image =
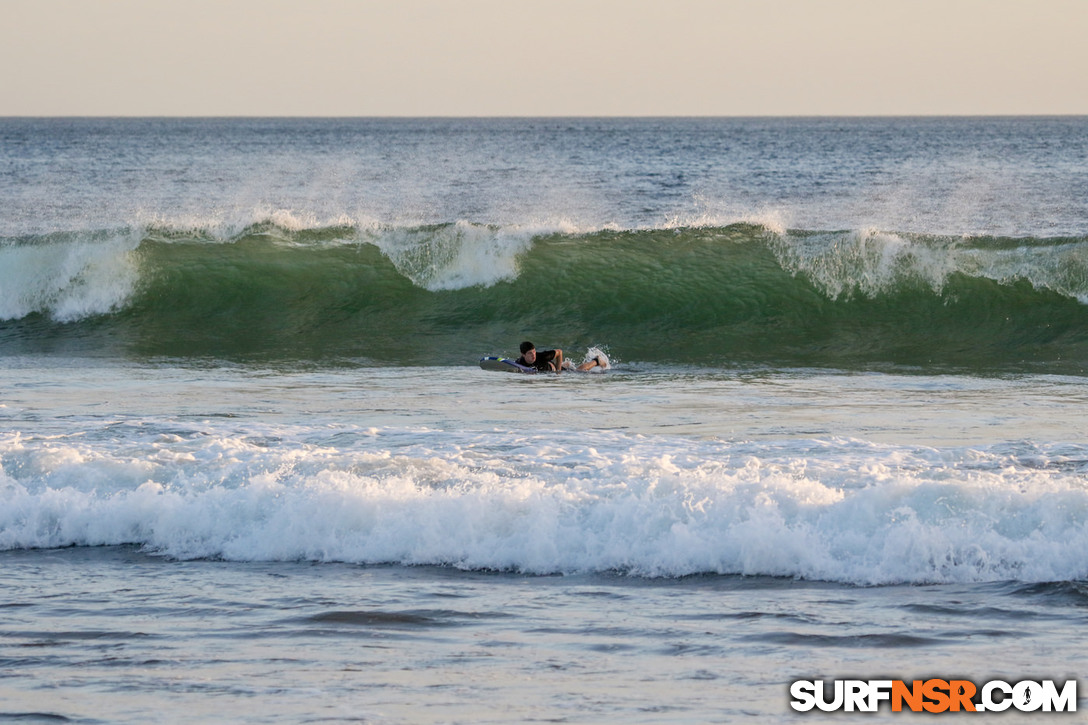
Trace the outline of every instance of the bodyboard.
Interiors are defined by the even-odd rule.
[[[492,356],[484,356],[479,363],[480,367],[484,370],[519,373],[535,373],[536,369],[520,365],[514,359]]]

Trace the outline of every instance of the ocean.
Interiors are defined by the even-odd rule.
[[[850,680],[1082,681],[1088,666],[1088,422],[1088,118],[587,119],[0,119],[0,722],[169,723],[614,723],[914,721],[910,712],[796,711],[792,682]],[[478,368],[483,355],[516,356],[522,339],[578,362],[604,350],[610,370],[517,376]],[[999,722],[1072,721],[1016,704]],[[1075,705],[1088,707],[1083,681]]]

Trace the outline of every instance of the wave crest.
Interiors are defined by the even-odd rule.
[[[871,298],[892,293],[906,284],[916,284],[941,294],[954,273],[970,278],[988,279],[1007,286],[1021,280],[1038,289],[1050,290],[1081,301],[1088,300],[1088,245],[1084,239],[1058,239],[1054,240],[946,238],[901,234],[866,229],[846,232],[797,232],[774,236],[772,245],[784,269],[808,277],[831,299],[859,295]]]
[[[186,357],[358,358],[397,364],[433,364],[435,348],[468,364],[485,354],[505,353],[520,339],[548,339],[574,350],[602,343],[623,360],[709,364],[780,364],[843,367],[888,364],[1015,369],[1040,365],[1080,374],[1088,351],[1088,239],[947,238],[869,230],[841,232],[777,231],[759,224],[581,231],[559,225],[494,227],[465,222],[417,227],[350,224],[292,229],[269,219],[224,238],[209,230],[166,228],[0,241],[1,348],[41,351],[41,340],[62,351]]]
[[[43,314],[61,322],[70,322],[117,311],[129,302],[137,286],[139,271],[132,256],[139,244],[142,236],[129,230],[114,233],[74,234],[57,234],[42,238],[16,241],[0,244],[0,320],[15,320],[34,314]]]

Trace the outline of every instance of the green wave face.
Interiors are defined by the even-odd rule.
[[[130,356],[308,361],[359,360],[375,364],[472,364],[483,354],[513,354],[522,338],[574,351],[601,345],[620,363],[673,363],[706,366],[759,365],[826,366],[850,369],[886,365],[973,371],[1049,370],[1080,375],[1088,358],[1088,239],[937,238],[875,232],[774,232],[758,226],[574,232],[501,228],[459,223],[415,228],[286,230],[271,224],[254,226],[227,240],[189,232],[158,230],[2,241],[0,257],[8,271],[0,275],[0,353],[55,352]]]

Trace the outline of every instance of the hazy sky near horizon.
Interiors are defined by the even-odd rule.
[[[0,0],[0,115],[309,116],[801,115],[1088,114],[1088,0],[184,0]]]

